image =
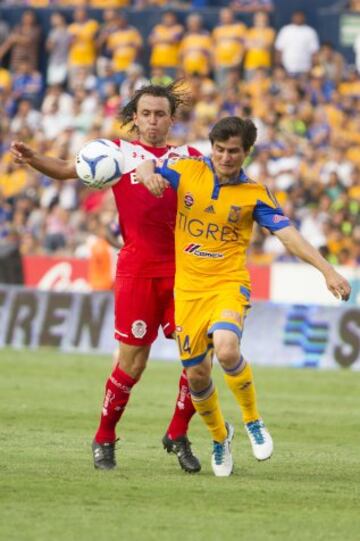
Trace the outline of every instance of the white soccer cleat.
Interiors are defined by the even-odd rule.
[[[226,477],[230,476],[233,470],[233,460],[231,452],[231,442],[234,436],[234,427],[230,424],[226,422],[227,434],[227,438],[222,442],[213,442],[213,451],[211,463],[214,474],[218,477]]]
[[[271,436],[263,422],[262,419],[260,419],[245,424],[245,429],[249,437],[251,444],[253,453],[256,459],[260,461],[266,460],[270,458],[273,452],[273,441]]]

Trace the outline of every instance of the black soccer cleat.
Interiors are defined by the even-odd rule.
[[[170,439],[166,433],[162,440],[163,446],[165,450],[169,453],[174,453],[177,457],[180,465],[183,470],[189,473],[195,473],[201,471],[201,466],[200,462],[197,457],[193,453],[191,448],[191,444],[186,436],[182,436],[174,440]]]
[[[110,470],[116,468],[115,451],[115,442],[111,443],[106,443],[100,444],[94,440],[92,443],[92,449],[95,469]]]

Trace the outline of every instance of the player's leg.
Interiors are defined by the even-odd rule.
[[[116,362],[105,386],[105,394],[99,426],[93,442],[93,448],[94,464],[96,468],[105,469],[111,469],[115,467],[115,450],[116,428],[127,406],[133,387],[139,380],[146,366],[151,344],[157,336],[158,323],[154,325],[151,280],[135,279],[122,279],[117,282],[115,290],[115,338],[120,342]]]
[[[189,424],[195,412],[190,393],[188,381],[185,369],[180,374],[178,385],[178,393],[173,414],[166,432],[162,440],[163,445],[167,452],[176,454],[180,465],[184,470],[190,473],[194,473],[200,471],[201,465],[198,459],[193,453],[191,448],[191,444],[187,436]],[[160,304],[162,307],[162,319],[161,324],[164,333],[167,338],[172,339],[176,338],[175,332],[173,282],[173,278],[157,279],[157,291]]]
[[[179,463],[182,469],[190,473],[194,473],[200,471],[201,465],[198,459],[193,453],[191,448],[191,444],[187,437],[187,431],[190,420],[195,412],[188,389],[188,385],[186,373],[180,374],[179,387],[179,391],[173,416],[170,422],[169,428],[162,440],[163,445],[167,452],[176,454]],[[154,299],[159,311],[159,321],[167,338],[172,338],[175,330],[174,313],[174,303],[173,294],[174,282],[173,277],[166,277],[162,278],[154,279],[153,283]]]
[[[224,372],[225,381],[235,397],[241,409],[244,424],[251,443],[254,455],[259,460],[264,460],[271,457],[273,449],[273,443],[271,437],[264,424],[258,411],[254,378],[250,365],[241,354],[240,343],[247,306],[244,302],[243,296],[231,298],[224,296],[219,302],[218,307],[214,315],[210,328],[213,337],[215,352]]]
[[[233,434],[232,426],[226,424],[221,410],[218,393],[211,378],[212,363],[209,348],[209,340],[207,336],[208,318],[206,314],[208,310],[208,301],[202,299],[195,303],[177,299],[176,312],[176,319],[179,324],[177,328],[177,340],[181,359],[187,373],[192,401],[196,410],[207,427],[212,437],[214,444],[214,451],[212,457],[212,467],[216,476],[227,476],[231,474],[233,467],[230,445]]]

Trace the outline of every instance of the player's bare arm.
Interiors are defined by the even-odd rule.
[[[155,174],[155,164],[153,160],[146,160],[141,164],[137,167],[136,172],[137,180],[145,186],[154,196],[158,197],[162,197],[165,190],[169,186],[169,182],[163,177],[159,174]]]
[[[334,296],[346,301],[349,299],[351,291],[351,287],[348,281],[333,268],[321,255],[295,228],[291,226],[280,230],[274,233],[284,245],[288,251],[299,258],[315,267],[323,274],[328,288]]]
[[[20,141],[13,141],[10,148],[10,151],[14,158],[14,163],[21,165],[28,165],[49,177],[60,180],[65,180],[77,177],[74,160],[66,160],[42,155],[33,150],[30,146]]]

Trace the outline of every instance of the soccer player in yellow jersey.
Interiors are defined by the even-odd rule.
[[[211,351],[214,350],[225,373],[225,381],[245,414],[243,419],[256,457],[260,460],[270,458],[273,448],[273,443],[257,409],[253,376],[250,366],[241,354],[240,345],[245,316],[249,307],[251,285],[245,261],[254,220],[277,236],[292,253],[317,268],[323,274],[328,288],[335,295],[347,301],[350,294],[350,285],[294,228],[266,187],[249,179],[242,169],[243,162],[256,140],[256,127],[250,119],[243,120],[237,117],[227,117],[219,121],[211,130],[212,158],[167,160],[157,166],[150,160],[137,167],[138,178],[156,196],[161,197],[168,185],[177,190],[178,205],[175,236],[176,248],[175,308],[178,343],[183,364],[187,371],[194,406],[209,429],[214,443],[212,466],[216,476],[229,476],[233,468],[231,445],[234,429],[224,420],[217,392],[211,379]]]

